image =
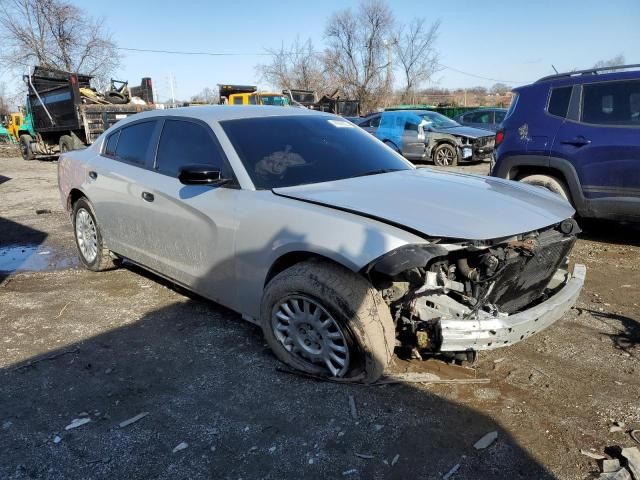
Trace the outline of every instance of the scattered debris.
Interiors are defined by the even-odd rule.
[[[36,209],[35,211],[36,215],[50,214],[53,212],[49,209]]]
[[[64,306],[60,311],[58,315],[55,317],[56,319],[61,317],[64,312],[68,306],[71,302],[67,302]]]
[[[92,419],[84,417],[86,418],[75,419],[68,425],[65,428],[65,430],[69,430],[77,428],[90,422],[92,421],[90,420]]]
[[[249,452],[254,452],[258,450],[258,447],[256,446],[252,446],[249,450]]]
[[[610,427],[609,432],[612,433],[624,431],[622,427],[617,425],[614,425]]]
[[[460,469],[461,465],[459,462],[458,464],[454,465],[442,478],[442,480],[448,480]]]
[[[356,420],[358,419],[358,414],[355,402],[353,395],[349,395],[349,402],[351,414],[352,418]]]
[[[56,444],[60,443],[62,439],[61,438],[60,436],[56,435],[55,435],[53,439],[53,443]]]
[[[41,251],[36,254],[40,255],[49,255],[50,253],[50,251]]]
[[[370,454],[364,454],[355,452],[354,455],[357,457],[364,459],[371,459],[375,458],[375,456]]]
[[[28,368],[32,367],[41,362],[49,360],[53,360],[65,355],[77,353],[81,350],[77,347],[70,350],[63,351],[53,355],[28,362],[22,365],[20,365],[12,369],[11,371],[17,371]]]
[[[343,471],[342,474],[344,476],[352,475],[357,473],[358,472],[357,469],[348,469],[350,470]]]
[[[479,450],[484,449],[488,447],[497,439],[498,435],[497,431],[493,431],[486,434],[481,438],[474,444],[474,449]]]
[[[640,444],[640,430],[635,429],[630,432],[630,436],[631,436],[633,440]]]
[[[602,461],[602,472],[605,473],[612,473],[616,472],[621,469],[620,461],[617,459],[606,459]]]
[[[172,451],[172,453],[175,453],[183,450],[187,448],[188,448],[188,443],[184,442],[180,442]]]
[[[580,451],[581,454],[591,458],[595,460],[604,460],[607,458],[606,457],[600,454],[586,450],[582,449]]]
[[[136,422],[150,414],[148,413],[150,412],[143,412],[139,414],[126,420],[122,421],[119,425],[120,428],[123,428],[131,424]]]
[[[600,477],[597,477],[601,480],[632,480],[631,474],[627,470],[623,468],[613,473],[601,473]]]
[[[627,461],[627,467],[632,474],[634,479],[640,479],[640,450],[636,447],[632,447],[628,448],[622,448],[621,454]]]
[[[503,362],[505,359],[505,357],[500,357],[502,358],[499,358],[495,360],[494,361],[495,365],[496,364]]]
[[[393,458],[391,462],[391,465],[392,467],[395,466],[398,461],[400,457],[399,453],[398,455],[397,453]]]

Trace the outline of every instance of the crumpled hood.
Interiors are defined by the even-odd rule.
[[[492,177],[446,172],[423,168],[292,187],[277,188],[273,190],[275,194],[361,214],[429,236],[471,240],[491,240],[528,232],[555,224],[572,216],[574,209],[562,198],[542,188]]]
[[[445,133],[457,136],[461,136],[468,137],[474,139],[482,137],[490,136],[494,136],[495,134],[489,130],[485,130],[477,128],[465,126],[460,126],[456,127],[448,128],[434,129],[434,130],[441,133]]]

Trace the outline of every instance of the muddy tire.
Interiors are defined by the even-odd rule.
[[[437,166],[458,166],[458,154],[457,150],[454,146],[445,143],[440,145],[434,150],[433,157],[434,164]]]
[[[316,375],[330,377],[342,377],[369,383],[378,379],[391,360],[395,344],[395,326],[388,307],[379,293],[362,277],[341,266],[322,260],[309,260],[295,265],[275,276],[265,288],[261,308],[261,324],[267,342],[277,357],[292,368]]]
[[[66,152],[71,151],[74,149],[74,142],[72,137],[68,135],[64,135],[60,137],[59,144],[59,150],[61,154]]]
[[[571,203],[571,197],[567,186],[565,182],[553,176],[540,174],[536,174],[534,175],[530,175],[520,178],[519,181],[532,185],[543,187],[555,193]]]
[[[72,220],[74,232],[74,236],[80,260],[85,267],[92,271],[102,271],[112,269],[116,267],[110,252],[104,243],[93,207],[86,198],[80,198],[73,206]]]
[[[21,154],[23,159],[29,161],[35,159],[35,155],[33,151],[31,146],[32,138],[29,134],[22,134],[19,139],[19,143]]]

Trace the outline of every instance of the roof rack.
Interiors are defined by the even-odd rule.
[[[606,66],[595,68],[583,70],[571,71],[573,72],[560,73],[543,77],[536,81],[536,83],[553,79],[565,78],[574,76],[585,75],[594,75],[600,72],[607,72],[615,70],[622,70],[636,68],[640,68],[640,64],[629,64],[631,65]]]

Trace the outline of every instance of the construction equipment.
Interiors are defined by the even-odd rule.
[[[259,92],[256,86],[244,85],[238,85],[218,84],[220,96],[220,103],[232,105],[261,105],[284,106],[289,106],[290,102],[288,97],[282,93],[264,92]]]
[[[43,67],[35,67],[24,79],[28,88],[25,122],[28,115],[32,120],[32,130],[21,129],[18,133],[22,156],[26,160],[34,159],[38,155],[45,155],[49,156],[90,145],[103,132],[119,120],[139,112],[155,108],[152,103],[153,95],[150,78],[143,78],[140,87],[129,88],[127,82],[112,81],[110,89],[105,93],[97,92],[91,85],[92,76]],[[141,96],[133,95],[134,91]]]

